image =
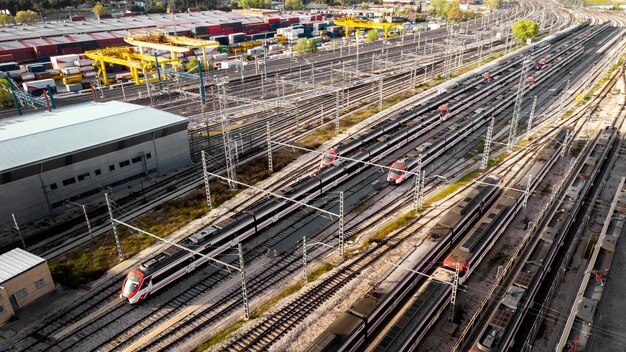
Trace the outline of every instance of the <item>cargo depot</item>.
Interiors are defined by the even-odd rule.
[[[207,55],[207,63],[215,69],[226,68],[239,65],[244,57],[281,54],[288,45],[293,44],[300,38],[315,38],[318,44],[329,38],[343,37],[343,27],[333,25],[332,15],[310,14],[257,14],[216,11],[177,13],[175,22],[170,15],[142,16],[102,19],[98,21],[79,21],[56,23],[44,23],[6,27],[0,34],[0,75],[5,76],[9,74],[16,84],[33,95],[41,95],[49,86],[53,92],[73,92],[89,88],[97,74],[92,61],[82,54],[87,51],[120,46],[130,46],[123,40],[127,36],[141,32],[158,31],[166,35],[203,39],[220,43]],[[124,82],[131,79],[127,67],[112,65],[106,69],[114,83]],[[183,64],[195,56],[200,56],[199,50],[179,53],[178,58]],[[171,59],[170,53],[158,51],[157,55]]]

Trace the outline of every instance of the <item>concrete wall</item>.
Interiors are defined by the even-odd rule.
[[[138,183],[143,179],[165,174],[188,166],[191,162],[186,131],[181,131],[167,136],[69,165],[5,184],[0,186],[0,222],[7,224],[13,224],[11,214],[15,212],[18,222],[23,223],[39,219],[54,213],[62,212],[68,209],[63,205],[59,206],[63,201],[75,196],[81,196],[76,202],[88,202],[101,197],[106,188],[112,184],[134,176],[139,177],[111,187],[113,191]],[[73,177],[75,182],[64,186],[63,181]],[[78,175],[85,175],[88,173],[90,177],[80,180]],[[128,166],[119,166],[123,161],[130,161]],[[84,195],[92,191],[98,191],[98,193]],[[133,163],[132,158],[142,159]],[[96,175],[96,170],[100,170],[100,175]]]
[[[0,285],[0,325],[7,321],[15,314],[13,309],[9,300],[9,297],[6,290],[2,287]]]
[[[19,275],[0,284],[4,288],[4,292],[8,298],[9,305],[4,307],[6,311],[20,308],[25,306],[46,294],[54,290],[55,287],[46,261]],[[37,287],[35,283],[43,278],[43,286]],[[18,297],[19,291],[25,289],[26,295]],[[4,306],[3,300],[0,296],[0,304]],[[0,317],[0,323],[4,318],[4,313]],[[11,309],[12,304],[16,306]]]

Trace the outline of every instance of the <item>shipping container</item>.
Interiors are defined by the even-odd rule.
[[[60,53],[63,55],[75,54],[79,54],[83,52],[81,48],[79,47],[66,47],[68,48],[64,48],[60,49]]]
[[[33,73],[27,72],[25,73],[21,73],[20,76],[21,80],[24,81],[30,81],[35,79],[35,75]]]
[[[210,39],[211,41],[215,41],[217,42],[221,45],[227,46],[229,43],[229,37],[226,35],[221,35],[219,36],[211,36]]]
[[[8,63],[13,62],[14,58],[12,54],[2,54],[4,55],[0,55],[0,63]]]
[[[22,72],[17,62],[6,62],[4,63],[0,63],[0,76],[5,77],[7,73],[8,74],[12,76],[20,75]]]
[[[76,83],[80,83],[82,79],[82,74],[72,74],[74,75],[69,75],[64,77],[63,79],[63,83],[67,84]]]
[[[31,65],[26,65],[26,71],[33,73],[40,73],[45,71],[45,69],[44,65],[40,64],[29,64]]]
[[[66,84],[66,87],[67,91],[72,92],[77,92],[83,89],[83,85],[80,83],[75,83],[77,82],[73,83]]]
[[[40,73],[35,73],[35,79],[38,80],[49,79],[53,76],[48,72],[42,72]]]
[[[73,67],[66,67],[61,69],[61,73],[64,75],[73,75],[78,74],[81,72],[80,68],[71,66]]]
[[[84,16],[70,16],[70,21],[74,22],[77,21],[85,21],[86,19],[86,17]]]
[[[91,66],[93,62],[92,61],[91,59],[80,59],[74,61],[75,66],[80,66],[78,67],[87,66]]]
[[[49,78],[49,79],[36,80],[34,81],[26,82],[22,83],[22,84],[24,91],[29,92],[37,90],[46,89],[48,85],[49,86],[53,89],[53,92],[56,92],[56,85],[54,80]]]
[[[39,45],[34,47],[35,53],[38,58],[43,57],[47,57],[54,56],[58,55],[58,49],[57,45],[52,44],[54,45]]]

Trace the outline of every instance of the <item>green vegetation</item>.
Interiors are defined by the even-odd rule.
[[[97,5],[93,6],[92,11],[99,21],[101,15],[109,13],[108,8],[107,8],[101,4],[95,4]]]
[[[9,84],[8,80],[4,78],[0,78],[0,108],[5,108],[14,106],[14,100],[12,95],[10,92]]]
[[[6,25],[15,23],[14,17],[8,14],[0,14],[0,25]]]
[[[241,8],[270,8],[271,6],[271,1],[263,0],[237,0],[237,5]]]
[[[54,280],[69,288],[77,288],[99,278],[109,269],[119,263],[119,259],[112,232],[103,238],[99,238],[90,243],[79,247],[68,254],[51,262],[50,269]],[[164,203],[132,222],[148,232],[161,237],[167,236],[190,222],[203,216],[208,210],[203,186],[187,195]],[[118,226],[124,254],[127,258],[139,252],[154,243],[156,239],[136,233],[123,226]],[[249,184],[254,184],[270,176],[266,157],[260,157],[240,166],[237,171],[239,180]],[[216,181],[210,183],[212,203],[214,208],[238,194],[243,189],[231,190],[223,183]],[[273,153],[274,170],[279,171],[303,153],[282,148]]]
[[[462,11],[460,8],[460,4],[458,0],[433,0],[431,3],[432,13],[437,16],[443,18],[448,19],[452,21],[459,22],[472,19],[478,17],[478,14],[473,11]]]
[[[37,13],[31,10],[27,10],[25,11],[18,11],[15,16],[15,22],[23,24],[30,24],[35,22],[39,19]]]
[[[503,1],[501,0],[486,0],[485,3],[486,6],[491,10],[495,10],[499,9],[502,5]]]
[[[308,38],[300,38],[293,47],[293,50],[299,55],[308,54],[317,51],[317,45],[314,39],[312,38],[306,39]]]
[[[250,319],[256,319],[273,308],[278,303],[283,299],[288,297],[297,292],[304,287],[303,283],[299,282],[288,287],[265,302],[250,314]],[[199,352],[204,351],[226,340],[236,331],[244,325],[245,321],[243,320],[239,320],[216,334],[207,341],[197,347],[195,351]],[[308,282],[313,282],[325,273],[333,269],[335,266],[328,263],[323,263],[312,272],[307,274]]]
[[[299,10],[304,8],[302,0],[285,0],[284,3],[286,8],[290,9]]]
[[[513,24],[512,29],[514,38],[518,39],[522,44],[526,43],[527,39],[535,39],[538,33],[539,28],[538,24],[532,21],[524,19],[519,19]]]
[[[406,227],[409,223],[412,220],[419,214],[414,211],[409,211],[392,221],[387,224],[370,236],[368,238],[364,243],[365,247],[373,243],[377,243],[381,241],[390,233],[399,229]]]
[[[367,31],[367,35],[366,39],[368,43],[374,42],[378,40],[378,30],[374,29]]]

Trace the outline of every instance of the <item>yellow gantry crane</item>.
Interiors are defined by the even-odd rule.
[[[107,66],[110,64],[120,65],[128,68],[134,81],[137,85],[145,83],[145,80],[140,79],[139,72],[140,70],[145,77],[155,69],[155,64],[156,60],[154,56],[138,53],[135,48],[129,47],[115,47],[88,51],[84,52],[87,57],[93,60],[93,64],[96,68],[97,77],[101,80],[103,84],[108,85],[112,83],[111,79],[107,76]],[[175,60],[162,58],[159,61],[159,65],[164,66],[165,64],[176,65],[180,65],[180,61],[176,58]]]
[[[349,16],[334,20],[334,22],[337,25],[345,27],[345,33],[346,37],[349,37],[349,29],[354,28],[356,32],[356,35],[359,35],[360,29],[382,29],[384,32],[384,37],[388,38],[390,29],[400,27],[402,26],[402,24],[396,23],[386,23],[384,22],[380,23],[357,19]]]
[[[178,36],[171,36],[161,32],[157,32],[153,30],[143,30],[143,34],[132,34],[124,39],[126,43],[133,45],[133,47],[115,47],[86,51],[84,55],[93,60],[93,64],[96,68],[97,74],[103,84],[108,85],[113,81],[107,76],[107,66],[111,64],[124,66],[128,68],[136,85],[144,84],[148,76],[155,73],[157,62],[161,68],[168,64],[174,67],[182,65],[178,54],[202,48],[203,60],[205,67],[207,63],[206,51],[220,46],[218,42]],[[168,51],[171,58],[159,57],[150,53],[153,50]],[[143,72],[144,80],[140,76],[139,71]],[[153,77],[150,81],[155,81],[158,79]]]
[[[201,49],[203,57],[202,60],[206,67],[207,60],[206,55],[208,48],[213,49],[220,46],[219,42],[205,40],[180,36],[174,36],[168,35],[162,32],[151,32],[139,34],[132,34],[133,30],[130,30],[131,35],[124,38],[125,42],[139,48],[140,54],[144,54],[147,49],[161,50],[170,52],[171,58],[175,58],[180,53]],[[141,31],[146,31],[146,28]]]

